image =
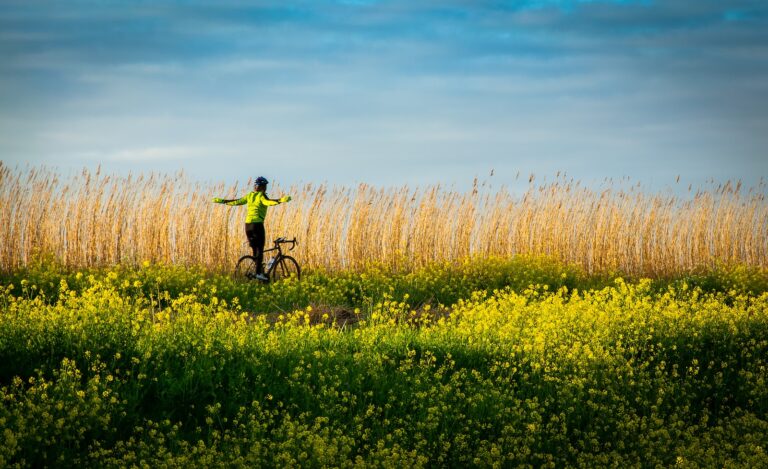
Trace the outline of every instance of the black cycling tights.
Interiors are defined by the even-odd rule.
[[[259,222],[260,223],[245,223],[245,231],[249,244],[253,251],[253,255],[256,259],[257,269],[257,274],[263,273],[263,254],[265,243],[265,229],[263,223]]]

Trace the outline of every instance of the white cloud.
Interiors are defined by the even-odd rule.
[[[207,153],[206,148],[182,146],[157,146],[155,147],[150,147],[127,149],[122,150],[111,153],[104,154],[103,158],[108,161],[121,162],[135,162],[140,163],[153,162],[165,160],[181,160],[199,158]]]

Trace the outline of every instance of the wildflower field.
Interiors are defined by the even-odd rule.
[[[274,197],[288,192],[295,200],[270,210],[267,239],[298,236],[299,246],[292,252],[302,265],[302,277],[267,284],[238,282],[231,274],[236,259],[248,250],[242,230],[244,211],[212,204],[210,198],[241,196],[246,190],[237,186],[192,184],[182,175],[115,176],[90,171],[67,176],[44,168],[12,169],[0,163],[0,467],[656,467],[768,467],[768,207],[764,180],[754,189],[733,183],[652,195],[625,181],[595,189],[560,176],[553,182],[531,185],[521,195],[479,180],[468,193],[439,186],[409,188],[332,187],[322,184],[269,189]]]
[[[768,272],[760,266],[715,267],[696,273],[653,279],[589,273],[584,268],[541,257],[489,257],[433,263],[401,273],[373,266],[358,270],[311,270],[300,281],[288,280],[270,285],[234,282],[229,275],[201,268],[145,263],[134,266],[72,268],[53,261],[35,262],[0,274],[0,466],[292,467],[516,467],[768,466]]]

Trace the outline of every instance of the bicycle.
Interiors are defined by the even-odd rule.
[[[282,244],[291,244],[289,251],[293,250],[297,244],[296,238],[289,240],[281,237],[274,240],[275,247],[264,251],[264,254],[273,251],[277,251],[277,254],[266,262],[263,271],[268,280],[263,282],[273,282],[295,276],[296,280],[300,279],[301,271],[298,263],[293,257],[283,254],[281,247]],[[251,255],[243,255],[237,262],[235,269],[235,278],[245,280],[251,280],[256,279],[257,266],[257,262],[255,257]]]

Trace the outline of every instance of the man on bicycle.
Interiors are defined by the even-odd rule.
[[[258,177],[254,182],[254,191],[239,199],[230,199],[214,198],[212,202],[234,206],[247,204],[247,214],[245,224],[245,232],[250,246],[253,251],[253,255],[256,260],[256,278],[263,281],[268,280],[263,271],[263,254],[265,242],[265,236],[264,221],[267,211],[267,207],[290,201],[292,197],[285,195],[278,199],[270,199],[266,194],[266,190],[268,182],[266,178],[262,177]]]

